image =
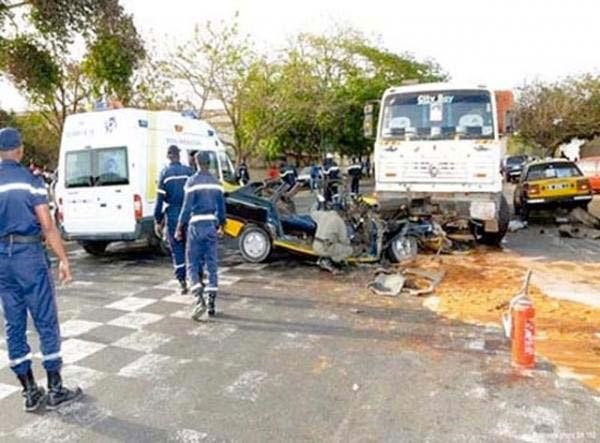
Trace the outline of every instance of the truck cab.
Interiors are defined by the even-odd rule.
[[[497,110],[497,94],[485,87],[434,83],[394,87],[387,89],[380,102],[378,124],[374,125],[374,106],[365,106],[365,131],[376,128],[374,149],[375,191],[381,209],[393,211],[404,205],[422,213],[426,212],[437,218],[442,225],[462,225],[471,229],[478,239],[486,243],[499,244],[507,231],[509,219],[508,205],[502,191],[501,161],[504,155],[506,143],[502,136],[506,114],[499,118]],[[501,96],[503,103],[507,101],[505,96]]]

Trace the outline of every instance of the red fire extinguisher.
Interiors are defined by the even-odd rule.
[[[531,276],[531,270],[529,270],[523,288],[511,301],[509,305],[509,312],[503,315],[503,320],[506,336],[511,338],[511,362],[512,366],[520,368],[533,368],[535,365],[535,327],[534,323],[535,311],[533,303],[528,294],[528,289]]]

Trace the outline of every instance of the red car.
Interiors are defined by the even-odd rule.
[[[585,176],[589,178],[591,189],[593,193],[600,193],[600,156],[595,157],[589,157],[581,159],[577,163],[579,167]]]

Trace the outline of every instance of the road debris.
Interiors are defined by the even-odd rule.
[[[514,232],[527,228],[528,225],[526,221],[516,220],[510,220],[508,228],[509,232]]]
[[[558,230],[560,237],[566,238],[583,239],[589,239],[596,240],[600,239],[600,230],[578,225],[567,224],[559,226]]]
[[[565,220],[565,223],[560,223],[557,216],[556,221],[560,224],[558,229],[560,237],[566,238],[583,239],[589,239],[596,240],[600,239],[600,219],[599,219],[582,208],[576,208],[569,213],[567,217],[561,217],[560,220]]]
[[[600,229],[600,219],[596,217],[587,211],[582,208],[573,209],[569,215],[569,219],[570,219],[572,223],[580,223],[587,227],[594,229]]]
[[[368,288],[377,295],[392,296],[397,296],[402,293],[413,296],[421,296],[433,293],[435,289],[441,282],[445,274],[445,270],[433,270],[412,267],[398,270],[386,269],[378,269],[374,280],[368,284]]]

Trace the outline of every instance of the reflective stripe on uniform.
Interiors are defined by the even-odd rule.
[[[208,292],[214,292],[218,291],[218,287],[211,286],[207,286],[206,288],[205,286],[205,291]]]
[[[192,291],[193,291],[200,288],[201,286],[202,288],[202,284],[200,283],[198,283],[194,285],[189,289]]]
[[[197,215],[193,215],[190,220],[190,224],[198,221],[216,221],[217,219],[215,215],[213,214],[201,214]]]
[[[186,180],[190,177],[185,175],[181,175],[179,176],[172,176],[165,179],[164,178],[164,182],[165,184],[173,180]]]
[[[34,195],[38,195],[47,196],[47,191],[43,188],[36,188],[26,183],[10,183],[12,184],[0,185],[0,193],[19,190],[27,191]]]
[[[363,168],[359,165],[352,165],[348,167],[348,170],[357,169],[361,169]]]
[[[61,358],[61,353],[59,352],[55,352],[57,353],[47,354],[49,355],[44,355],[42,358],[43,361],[48,361],[57,359]]]
[[[290,174],[293,174],[293,171],[291,170],[287,170],[279,175],[282,177],[284,177]]]
[[[17,366],[27,361],[33,360],[32,359],[32,354],[30,353],[25,356],[24,357],[12,360],[10,360],[9,364],[12,368],[13,367]]]
[[[181,265],[177,265],[173,266],[176,268],[174,269],[180,269],[185,267],[187,265],[183,264],[179,264]]]
[[[334,172],[339,171],[339,167],[335,166],[331,167],[325,172],[328,174],[331,172]]]
[[[165,191],[161,189],[157,189],[157,193],[161,194],[166,195],[166,191]]]
[[[186,188],[185,191],[187,193],[196,192],[194,191],[212,190],[216,190],[222,192],[224,192],[223,188],[221,185],[215,184],[198,184]]]

